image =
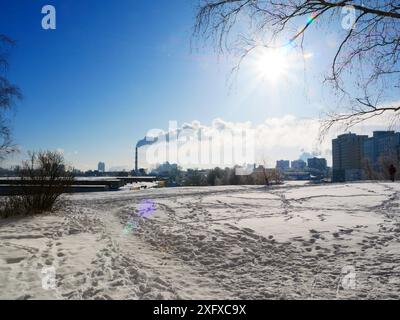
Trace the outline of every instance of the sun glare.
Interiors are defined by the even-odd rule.
[[[264,50],[258,54],[256,56],[254,60],[254,66],[256,70],[260,77],[265,78],[272,82],[276,82],[280,78],[287,73],[288,66],[286,57],[284,52],[279,50],[274,50]]]

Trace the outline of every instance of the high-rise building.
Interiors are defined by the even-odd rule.
[[[103,162],[99,162],[98,165],[98,170],[99,172],[103,172],[104,174],[105,170],[105,163]]]
[[[363,157],[368,163],[370,167],[377,171],[381,171],[384,170],[382,160],[386,160],[394,162],[398,162],[400,159],[400,133],[392,131],[376,131],[373,133],[373,137],[367,139],[364,143]]]
[[[345,181],[358,180],[370,177],[375,177],[374,173],[381,173],[386,170],[391,165],[398,166],[400,159],[400,132],[388,131],[374,131],[372,138],[364,135],[348,134],[341,135],[332,141],[333,165],[333,181]]]
[[[309,170],[310,169],[312,169],[317,170],[322,172],[326,172],[327,168],[327,160],[324,158],[319,158],[315,157],[307,160]]]
[[[306,168],[307,164],[302,160],[296,160],[291,162],[291,168],[297,170],[304,170]]]
[[[369,136],[363,135],[357,135],[352,133],[348,133],[339,136],[332,141],[333,167],[333,175],[332,180],[335,182],[344,181],[361,180],[363,177],[363,151],[365,140],[366,142]]]
[[[289,169],[290,167],[290,161],[288,160],[280,160],[276,162],[276,169],[278,169],[284,171]]]

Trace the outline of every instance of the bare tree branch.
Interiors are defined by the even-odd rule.
[[[8,65],[7,52],[7,48],[14,45],[14,41],[4,35],[0,34],[0,160],[2,160],[9,154],[14,152],[18,149],[12,142],[11,135],[11,131],[8,122],[6,119],[5,111],[11,109],[15,104],[16,100],[22,99],[22,95],[18,87],[10,83],[7,79],[5,73],[7,69]]]
[[[400,74],[400,0],[373,0],[369,1],[353,0],[286,0],[199,0],[200,4],[194,30],[195,36],[213,41],[219,52],[232,51],[240,58],[238,64],[233,70],[238,70],[243,60],[257,47],[274,48],[278,39],[283,46],[301,39],[302,48],[304,37],[313,21],[323,26],[328,26],[330,19],[343,18],[341,14],[343,9],[352,6],[356,14],[354,25],[340,33],[343,37],[337,46],[329,74],[325,78],[325,82],[330,83],[334,89],[339,101],[344,104],[345,112],[331,112],[323,123],[321,132],[327,132],[334,124],[341,123],[348,127],[388,112],[400,113],[400,101],[389,104],[387,103],[399,98]],[[250,21],[247,32],[248,36],[243,35],[243,27],[237,22]],[[304,26],[304,18],[308,18],[308,22]]]

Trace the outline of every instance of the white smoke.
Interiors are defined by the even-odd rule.
[[[300,119],[292,115],[270,118],[259,124],[254,124],[250,122],[231,122],[218,118],[213,120],[210,126],[205,125],[196,120],[178,126],[177,121],[171,121],[168,130],[154,129],[149,131],[146,136],[157,136],[157,138],[143,147],[140,153],[140,164],[144,167],[151,167],[165,162],[176,163],[184,168],[212,168],[218,166],[222,167],[247,164],[261,164],[274,168],[276,161],[282,159],[295,160],[309,156],[325,157],[330,165],[331,161],[331,139],[344,132],[339,129],[333,130],[320,142],[320,121],[316,119]],[[387,121],[375,119],[353,128],[352,132],[371,135],[373,130],[387,130]],[[207,143],[211,139],[213,143]]]

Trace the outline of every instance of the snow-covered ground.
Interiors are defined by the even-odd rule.
[[[249,186],[155,189],[135,191],[129,189],[118,192],[67,195],[68,206],[55,214],[0,221],[0,298],[15,299],[220,299],[400,299],[400,183],[362,183],[309,186],[294,183],[269,188]],[[144,200],[152,200],[158,208],[148,219],[137,218],[140,227],[125,233],[124,228],[132,216],[137,216],[138,205]],[[48,289],[48,268],[54,268],[56,277],[55,286]]]
[[[119,189],[122,190],[126,190],[135,191],[143,189],[149,189],[154,188],[158,186],[159,182],[137,182],[135,183],[127,184]]]

